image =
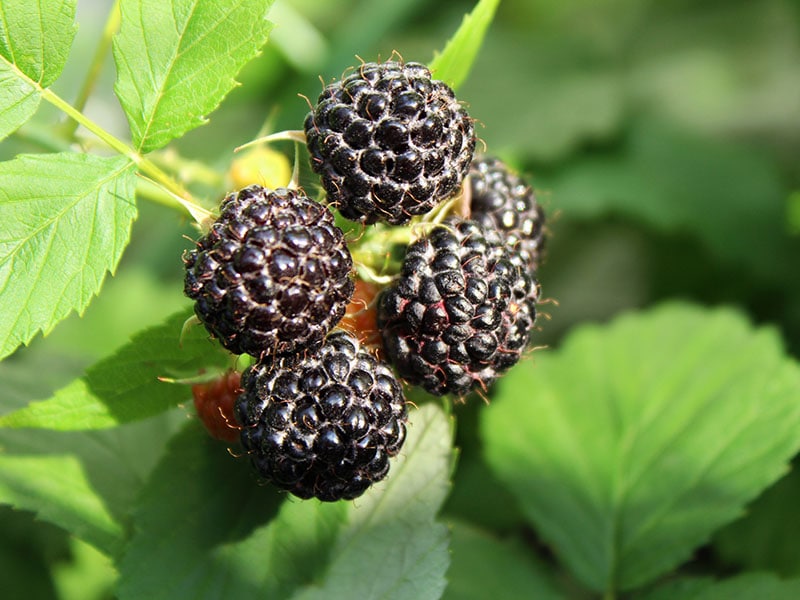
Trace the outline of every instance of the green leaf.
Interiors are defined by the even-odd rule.
[[[748,509],[748,514],[741,519],[732,523],[718,532],[713,539],[714,550],[726,563],[751,570],[769,570],[784,576],[800,576],[800,520],[796,514],[800,505],[800,471],[796,467],[789,474],[763,493]]]
[[[757,573],[749,573],[718,582],[708,579],[681,579],[661,585],[649,593],[637,596],[637,600],[766,600],[794,600],[800,596],[800,579],[786,580],[781,580],[772,575]]]
[[[294,596],[294,600],[317,600],[361,598],[386,598],[416,600],[439,599],[445,588],[445,574],[449,564],[447,528],[434,520],[449,490],[449,478],[453,465],[452,442],[452,424],[437,405],[426,405],[412,413],[407,440],[401,454],[392,466],[388,477],[349,507],[348,521],[331,553],[333,559],[328,566],[324,578]]]
[[[480,0],[472,12],[465,15],[461,25],[454,35],[449,41],[442,52],[436,54],[429,65],[434,77],[445,82],[455,90],[466,80],[473,63],[479,51],[487,30],[492,21],[500,0]]]
[[[38,331],[46,332],[75,309],[81,313],[99,289],[107,271],[114,271],[129,239],[131,225],[137,213],[134,201],[135,165],[125,157],[106,158],[82,153],[60,153],[44,155],[24,155],[0,164],[0,321],[0,358],[9,354],[21,344],[29,342]]]
[[[123,536],[122,528],[110,514],[92,487],[79,461],[74,456],[56,455],[48,457],[34,456],[9,456],[0,452],[0,502],[11,504],[16,508],[38,511],[40,519],[60,525],[75,535],[106,553],[113,554],[121,547]]]
[[[121,426],[111,430],[83,432],[38,431],[34,434],[26,430],[0,429],[0,462],[14,469],[13,476],[4,473],[2,479],[9,487],[3,500],[17,507],[39,511],[38,518],[80,535],[88,526],[75,513],[75,507],[101,506],[94,518],[101,518],[105,523],[108,514],[112,517],[119,535],[112,538],[110,527],[98,534],[92,527],[87,530],[95,535],[81,535],[84,539],[109,556],[116,557],[121,553],[130,524],[130,512],[150,472],[160,457],[167,441],[176,431],[177,426],[185,424],[186,414],[182,411],[174,411],[157,418]],[[61,494],[53,493],[51,479],[65,492]]]
[[[433,520],[446,492],[451,463],[451,425],[439,409],[431,406],[414,411],[405,450],[394,460],[388,477],[354,502],[323,503],[316,500],[301,501],[256,483],[245,458],[237,462],[212,443],[197,443],[206,435],[192,427],[175,439],[167,456],[154,474],[135,515],[135,534],[121,566],[121,599],[193,597],[212,598],[246,597],[343,599],[380,597],[425,599],[439,597],[444,587],[444,573],[448,563],[446,528]]]
[[[275,513],[283,497],[274,488],[258,484],[251,472],[246,458],[236,460],[204,432],[199,424],[191,423],[172,439],[163,458],[152,474],[133,513],[134,532],[127,550],[119,565],[120,577],[118,594],[121,599],[139,598],[156,599],[160,598],[217,597],[213,592],[220,584],[239,585],[235,577],[231,577],[228,564],[218,565],[217,551],[248,536],[252,530],[270,519]],[[246,560],[258,563],[265,557],[252,553]],[[291,546],[291,536],[279,540]],[[213,581],[216,575],[222,577],[222,583]],[[212,586],[204,594],[205,585]]]
[[[515,494],[524,513],[577,577],[594,590],[613,592],[642,585],[684,561],[715,529],[740,515],[745,504],[786,471],[786,463],[800,446],[800,367],[786,356],[778,336],[770,329],[754,330],[739,313],[725,309],[712,310],[681,304],[668,304],[647,312],[624,316],[606,326],[583,326],[572,332],[558,351],[538,354],[536,362],[521,365],[500,382],[498,395],[485,412],[482,428],[489,464]]]
[[[122,0],[121,5],[121,28],[114,41],[113,51],[118,73],[115,90],[129,121],[134,144],[139,152],[145,153],[164,146],[171,140],[204,123],[208,114],[213,111],[236,84],[234,78],[243,66],[256,56],[267,39],[272,24],[265,19],[274,0],[221,0],[213,2],[198,0]]]
[[[0,427],[31,428],[44,428],[60,430],[101,429],[145,418],[164,412],[191,397],[188,386],[160,381],[159,377],[177,378],[196,374],[206,368],[223,368],[230,364],[230,356],[211,340],[202,326],[192,327],[181,341],[181,330],[192,311],[186,310],[174,315],[162,325],[144,330],[118,351],[87,369],[85,376],[74,381],[58,391],[48,400],[33,402],[24,408],[0,417]]]
[[[76,31],[74,20],[76,0],[56,0],[45,2],[32,2],[28,0],[4,0],[0,10],[0,141],[14,131],[31,117],[36,110],[41,99],[40,92],[54,82],[62,72]]]
[[[547,575],[545,565],[536,562],[522,543],[501,541],[482,531],[465,524],[455,522],[451,527],[451,566],[448,572],[448,586],[443,596],[443,600],[481,600],[487,598],[534,598],[538,600],[556,600],[563,598]]]

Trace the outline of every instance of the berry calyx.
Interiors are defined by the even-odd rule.
[[[381,221],[395,225],[404,224],[415,216],[424,214],[457,191],[469,168],[476,141],[472,120],[446,83],[432,79],[430,71],[420,63],[388,61],[383,63],[366,62],[343,79],[327,86],[306,118],[304,127],[313,170],[320,175],[330,203],[336,206],[345,218],[369,224]]]
[[[185,295],[195,300],[195,313],[212,335],[218,338],[224,347],[236,354],[246,353],[256,357],[288,355],[317,347],[343,315],[353,292],[352,259],[341,230],[334,225],[334,217],[330,210],[297,191],[283,188],[274,191],[254,185],[228,195],[222,202],[220,216],[184,259],[186,270],[184,284]]]

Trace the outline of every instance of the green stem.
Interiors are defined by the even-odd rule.
[[[78,112],[82,112],[95,86],[112,43],[113,36],[119,28],[121,18],[119,6],[119,0],[115,0],[110,12],[83,85],[73,106]],[[67,138],[73,139],[79,123],[74,119],[67,122],[64,131]]]
[[[156,165],[142,156],[124,142],[87,117],[49,89],[50,88],[41,89],[41,97],[61,110],[68,116],[96,136],[112,149],[126,157],[136,164],[140,172],[155,182],[177,198],[172,198],[170,206],[194,217],[191,207],[196,207],[198,212],[208,212],[195,202],[190,193]]]

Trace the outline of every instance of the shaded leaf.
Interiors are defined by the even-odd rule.
[[[649,593],[637,596],[637,600],[716,600],[720,599],[731,600],[793,600],[800,597],[800,579],[786,580],[779,579],[772,575],[757,573],[749,573],[718,582],[708,579],[682,579],[659,586]]]
[[[77,502],[81,506],[97,503],[103,506],[97,517],[111,516],[122,534],[113,540],[107,536],[82,537],[108,556],[118,557],[123,547],[130,524],[130,512],[151,470],[160,457],[167,440],[173,435],[177,425],[185,423],[185,413],[177,411],[157,418],[121,426],[111,430],[83,432],[38,431],[34,434],[25,430],[0,430],[0,461],[12,465],[26,464],[26,469],[14,470],[14,478],[4,479],[11,485],[10,492],[21,495],[10,500],[15,507],[23,499],[32,510],[44,507],[37,517],[68,530],[80,530],[80,521],[76,527],[73,504]],[[51,470],[57,471],[54,476],[68,492],[55,497],[40,479]],[[72,488],[79,497],[73,499]],[[67,468],[59,469],[63,462]]]
[[[607,138],[617,131],[623,122],[625,97],[622,70],[584,39],[575,39],[575,34],[533,36],[530,32],[500,27],[500,23],[487,37],[473,66],[474,77],[467,79],[459,90],[459,97],[469,101],[469,114],[483,124],[478,133],[492,154],[523,156],[541,161],[554,161],[564,157],[586,142]],[[532,184],[538,187],[538,182],[533,179]]]
[[[9,456],[0,451],[0,501],[18,508],[39,512],[39,518],[59,525],[102,551],[112,555],[120,548],[123,542],[123,532],[119,523],[115,521],[92,488],[80,463],[75,457],[65,455],[45,457],[25,456]]]
[[[555,208],[570,218],[593,218],[609,214],[624,215],[665,231],[692,233],[717,257],[737,266],[744,266],[762,276],[786,277],[785,263],[774,258],[792,254],[785,226],[785,196],[777,170],[762,154],[730,142],[717,142],[663,123],[643,121],[638,123],[619,153],[592,157],[578,162],[551,179],[539,178],[537,184],[551,190]]]
[[[75,309],[81,313],[100,288],[107,271],[114,271],[129,239],[131,225],[137,213],[134,201],[135,165],[125,157],[108,158],[77,153],[60,153],[44,155],[24,155],[0,164],[0,341],[0,358],[9,354],[21,344],[29,342],[38,331],[46,332]]]
[[[163,146],[173,139],[204,123],[207,115],[215,109],[236,83],[234,78],[241,68],[255,56],[266,41],[271,25],[266,16],[274,0],[220,0],[213,2],[198,0],[126,0],[121,3],[121,24],[119,34],[115,37],[113,51],[118,73],[115,90],[129,121],[134,144],[139,152],[145,153]]]
[[[785,355],[780,341],[771,329],[753,330],[738,312],[671,304],[643,313],[624,316],[607,326],[582,326],[568,337],[559,351],[539,354],[536,363],[525,363],[500,381],[499,393],[484,415],[483,432],[489,464],[515,494],[525,514],[574,573],[593,590],[616,591],[640,586],[679,564],[718,527],[740,515],[744,505],[785,472],[787,462],[800,446],[800,368]]]
[[[247,538],[253,529],[272,518],[284,497],[271,487],[258,485],[245,459],[235,460],[223,447],[208,436],[199,424],[193,422],[172,439],[163,458],[152,474],[133,513],[134,531],[128,548],[119,565],[120,577],[118,594],[121,599],[142,598],[217,597],[215,577],[221,577],[223,584],[237,585],[226,564],[220,565],[216,552],[226,545]],[[247,560],[259,562],[260,556],[251,554]],[[280,543],[291,541],[283,538]]]
[[[800,502],[800,471],[795,467],[791,472],[766,491],[749,506],[745,516],[717,532],[713,541],[714,550],[726,563],[750,570],[769,570],[785,577],[800,575],[800,520],[797,513]]]
[[[492,21],[500,0],[479,0],[474,9],[465,16],[459,28],[441,53],[437,53],[429,65],[434,77],[447,83],[452,89],[457,90],[466,79],[482,44],[485,34]]]
[[[41,100],[40,91],[54,82],[62,72],[76,31],[74,20],[76,0],[56,0],[45,2],[31,2],[27,0],[4,0],[0,13],[0,141],[28,120],[36,110]]]
[[[443,596],[443,600],[481,600],[487,598],[533,598],[537,600],[555,600],[565,597],[558,592],[547,574],[545,565],[538,563],[521,543],[501,541],[482,531],[465,524],[457,522],[451,525],[451,566],[448,572],[448,586]]]
[[[162,325],[147,329],[137,335],[117,352],[89,368],[85,376],[74,381],[58,391],[48,400],[36,401],[21,409],[0,417],[0,427],[30,427],[63,430],[99,429],[146,418],[163,412],[192,397],[188,386],[160,381],[159,377],[177,378],[194,375],[207,368],[221,369],[229,364],[231,359],[201,326],[193,327],[181,340],[181,331],[184,323],[192,314],[189,309],[174,315]]]

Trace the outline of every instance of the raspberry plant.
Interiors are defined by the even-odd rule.
[[[581,39],[547,68],[524,57],[548,57],[549,36],[516,38],[515,17],[546,10],[508,1],[503,32],[482,47],[500,0],[477,1],[442,51],[423,64],[438,44],[362,60],[390,32],[384,24],[415,9],[415,1],[363,2],[340,19],[325,51],[306,12],[328,10],[260,0],[116,0],[80,88],[63,87],[84,29],[77,31],[76,0],[4,0],[0,27],[0,408],[0,581],[8,597],[515,598],[796,598],[800,592],[796,472],[787,473],[800,448],[800,369],[792,355],[800,338],[776,297],[800,300],[781,264],[796,264],[796,250],[767,217],[777,183],[746,149],[677,131],[643,113],[595,157],[615,123],[601,79],[578,85],[590,63],[582,44],[600,43],[585,31],[586,3],[560,5],[548,25]],[[598,313],[609,297],[643,285],[634,268],[603,269],[603,248],[623,244],[625,265],[646,252],[630,241],[632,231],[656,246],[675,229],[698,237],[694,246],[682,236],[655,261],[651,299]],[[732,282],[771,292],[767,311],[736,296],[737,307],[716,306]],[[691,267],[714,265],[701,294],[674,267],[688,246]],[[236,93],[259,94],[242,138],[235,138]],[[107,125],[102,106],[104,85],[127,126]],[[431,3],[423,17],[455,27],[451,12]],[[630,10],[614,27],[663,22]],[[707,197],[725,197],[712,219],[700,212]],[[602,207],[637,224],[608,223],[597,217]],[[113,96],[103,73],[113,55]],[[597,314],[614,319],[591,325],[580,321]],[[613,232],[606,247],[593,231]],[[140,263],[171,275],[143,273]]]

